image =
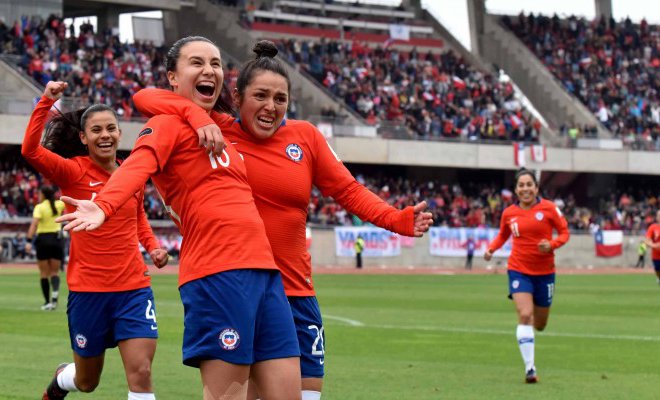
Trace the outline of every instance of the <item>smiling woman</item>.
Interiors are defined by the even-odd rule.
[[[71,235],[70,263],[67,272],[67,283],[70,290],[67,311],[74,363],[61,364],[42,398],[50,400],[61,399],[70,391],[93,392],[99,383],[106,349],[118,346],[125,366],[130,399],[153,399],[150,369],[156,347],[157,330],[154,300],[138,241],[146,248],[156,266],[161,267],[167,263],[167,253],[159,247],[149,225],[142,205],[144,194],[143,188],[137,188],[130,201],[121,208],[114,220],[102,229],[94,232],[78,232]],[[121,135],[115,111],[106,105],[94,105],[86,109],[57,116],[49,124],[42,147],[39,142],[49,110],[67,87],[66,82],[49,82],[31,117],[22,146],[22,156],[49,180],[59,186],[63,194],[92,199],[118,167],[116,152]],[[99,315],[112,315],[107,318],[94,318]],[[115,332],[109,336],[104,332]]]
[[[65,229],[76,231],[93,230],[105,223],[106,218],[113,215],[150,176],[183,236],[179,273],[180,294],[184,307],[183,363],[200,369],[205,399],[246,399],[248,377],[253,377],[265,398],[300,399],[299,349],[292,313],[286,298],[280,273],[275,263],[263,223],[252,196],[242,156],[230,142],[219,153],[201,149],[194,130],[178,116],[161,115],[150,118],[137,140],[133,152],[94,201],[65,199],[77,207],[76,213],[62,219],[72,221]],[[221,95],[223,79],[219,49],[208,39],[201,37],[186,37],[176,42],[168,52],[166,65],[168,80],[175,97],[186,99],[207,116],[213,110],[223,110]],[[270,129],[276,119],[270,114],[264,115],[259,123],[264,130]],[[227,122],[232,118],[223,113]]]
[[[554,294],[555,276],[554,250],[565,244],[569,238],[567,223],[558,207],[552,202],[538,197],[538,183],[533,172],[523,168],[516,173],[515,192],[518,198],[518,203],[510,206],[504,210],[498,235],[489,246],[484,257],[489,262],[495,252],[513,235],[512,253],[508,260],[509,296],[515,303],[519,323],[516,334],[525,366],[525,383],[536,383],[538,378],[534,361],[534,328],[540,332],[546,327]],[[553,239],[553,230],[558,231],[558,236]]]

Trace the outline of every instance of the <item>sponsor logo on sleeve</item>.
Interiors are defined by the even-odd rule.
[[[144,129],[138,134],[138,138],[142,137],[143,136],[148,135],[153,133],[153,129],[149,127],[148,127]]]

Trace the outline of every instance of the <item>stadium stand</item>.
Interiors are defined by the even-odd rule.
[[[502,16],[502,23],[519,37],[561,82],[567,91],[578,98],[597,116],[598,120],[612,132],[628,141],[634,141],[636,135],[648,140],[656,141],[660,132],[660,109],[657,77],[660,66],[660,33],[658,26],[649,24],[643,19],[639,25],[634,24],[628,19],[618,23],[612,19],[608,20],[602,18],[590,21],[572,16],[563,20],[556,15],[551,17],[520,14],[517,18]]]
[[[415,138],[426,139],[442,138],[509,140],[537,142],[540,134],[541,124],[526,111],[515,97],[512,85],[468,65],[464,59],[450,49],[439,53],[423,53],[414,49],[408,52],[382,47],[371,48],[359,42],[342,42],[334,40],[322,40],[315,42],[294,39],[281,42],[279,47],[289,60],[300,66],[373,125],[386,121],[404,124],[409,127]]]
[[[401,208],[426,200],[436,226],[465,227],[498,227],[502,210],[514,201],[511,190],[500,185],[481,183],[463,183],[456,181],[413,179],[399,177],[394,174],[380,174],[373,175],[357,173],[356,179],[394,207]],[[566,216],[571,230],[587,232],[597,226],[603,229],[620,229],[630,233],[639,233],[653,222],[655,209],[660,203],[660,196],[651,190],[635,189],[623,186],[606,198],[577,200],[573,194],[545,192],[543,196],[554,200]],[[0,221],[20,217],[29,217],[38,200],[38,187],[48,182],[19,158],[9,158],[1,164],[0,177]],[[347,212],[331,198],[324,196],[314,187],[308,209],[308,222],[316,226],[361,225],[362,221]],[[169,219],[154,185],[147,184],[144,205],[149,219],[162,220]],[[166,231],[163,235],[168,236],[171,232]]]

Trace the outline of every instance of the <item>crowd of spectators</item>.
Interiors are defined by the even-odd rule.
[[[462,184],[437,181],[421,181],[395,177],[377,177],[358,174],[356,179],[394,207],[401,208],[426,200],[436,226],[465,227],[498,227],[502,211],[515,200],[512,190],[489,184]],[[653,190],[630,189],[611,192],[609,196],[599,198],[589,206],[579,203],[572,194],[541,193],[543,197],[554,200],[565,216],[571,229],[583,232],[592,231],[598,227],[602,229],[618,229],[634,233],[642,232],[653,221],[656,211],[660,206],[660,194]],[[0,221],[17,217],[29,217],[38,201],[39,186],[50,183],[18,159],[8,159],[0,164]],[[314,187],[308,209],[308,223],[322,226],[345,225],[361,225],[362,221],[347,212],[331,198],[326,198]],[[149,219],[169,219],[158,193],[153,185],[147,184],[144,203],[145,210]]]
[[[40,84],[44,85],[50,80],[59,80],[68,82],[69,86],[65,95],[78,99],[75,106],[86,106],[93,103],[102,103],[115,108],[120,116],[129,119],[138,113],[131,100],[132,95],[143,87],[168,87],[164,61],[167,49],[155,47],[151,42],[120,43],[117,30],[109,30],[105,32],[95,33],[92,25],[88,23],[81,25],[78,34],[74,34],[73,25],[65,26],[63,19],[52,14],[47,20],[37,16],[29,18],[25,17],[16,22],[9,28],[0,20],[0,52],[20,56],[19,67]]]
[[[471,184],[463,185],[429,181],[422,182],[399,178],[377,178],[358,175],[357,179],[394,207],[401,208],[426,200],[436,226],[463,227],[499,227],[502,211],[516,200],[510,189],[483,184],[479,185]],[[623,230],[630,233],[643,233],[647,226],[654,222],[655,213],[660,205],[660,194],[652,191],[635,191],[635,196],[631,190],[625,192],[617,192],[599,200],[593,207],[579,205],[573,195],[560,196],[549,193],[542,193],[543,197],[551,199],[562,210],[571,230],[581,232],[593,232],[598,229],[613,230]],[[314,191],[309,207],[309,222],[330,225],[358,225],[362,222],[354,216],[349,214],[330,198],[323,198],[318,191]]]
[[[416,138],[429,139],[438,138],[489,139],[538,141],[541,124],[526,111],[516,97],[511,83],[472,67],[462,58],[451,50],[439,52],[402,51],[390,46],[369,47],[359,41],[345,42],[321,38],[318,42],[294,39],[281,41],[278,45],[283,56],[307,72],[351,108],[373,125],[385,123],[405,125]]]
[[[645,19],[639,24],[633,24],[629,18],[620,23],[602,18],[590,21],[572,16],[562,21],[556,14],[552,17],[530,14],[526,16],[521,13],[517,18],[503,17],[502,22],[528,46],[564,86],[566,90],[582,101],[596,116],[601,123],[622,139],[632,142],[641,138],[650,142],[658,141],[660,134],[660,100],[658,93],[660,78],[660,28],[656,25],[649,25]]]

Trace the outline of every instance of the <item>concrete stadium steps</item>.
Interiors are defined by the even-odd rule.
[[[27,79],[15,70],[4,61],[0,59],[0,114],[30,114],[33,108],[32,103],[34,98],[41,95],[42,91],[36,87]]]

